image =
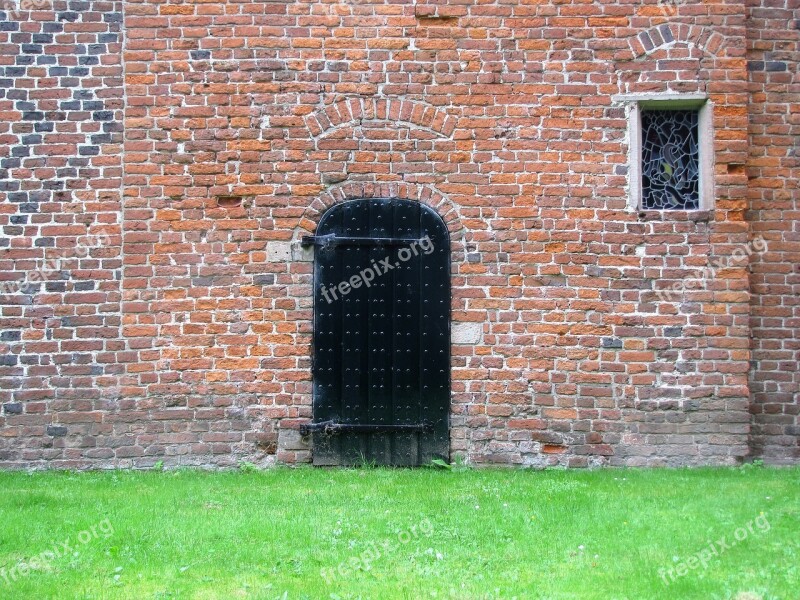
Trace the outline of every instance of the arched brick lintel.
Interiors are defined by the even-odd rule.
[[[294,233],[294,240],[314,232],[322,215],[330,206],[350,199],[369,198],[400,198],[419,202],[432,208],[441,216],[447,227],[453,243],[464,242],[465,230],[460,217],[457,206],[446,197],[431,186],[402,182],[386,182],[382,183],[362,182],[347,182],[328,189],[312,202],[305,211]]]
[[[428,103],[396,98],[387,99],[369,98],[352,98],[334,103],[305,117],[305,124],[313,138],[318,138],[333,129],[346,124],[363,120],[383,120],[391,122],[405,122],[431,131],[445,137],[451,137],[456,125],[456,118]]]
[[[723,56],[727,45],[725,36],[706,27],[679,23],[666,23],[648,29],[628,38],[628,48],[624,50],[617,60],[624,61],[631,61],[648,55],[660,49],[671,45],[677,42],[696,46],[709,55],[719,57]]]

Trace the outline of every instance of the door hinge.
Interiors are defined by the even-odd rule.
[[[406,432],[425,432],[433,430],[433,425],[425,422],[417,424],[370,424],[340,423],[333,421],[325,421],[323,422],[311,423],[305,424],[300,426],[300,435],[306,436],[313,432],[318,432],[324,435],[334,435],[340,433],[354,432],[355,433],[383,433]]]
[[[302,236],[301,243],[302,247],[312,246],[327,247],[344,245],[351,246],[399,246],[416,244],[420,244],[423,240],[415,238],[394,238],[372,237],[340,237],[333,234],[319,236]]]

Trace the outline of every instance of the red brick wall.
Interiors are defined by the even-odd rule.
[[[797,1],[749,0],[748,5],[748,61],[750,76],[750,157],[748,162],[750,210],[748,216],[754,236],[764,236],[769,250],[754,257],[751,267],[752,299],[751,303],[752,355],[751,387],[753,420],[752,439],[753,453],[771,462],[796,462],[800,455],[800,326],[800,186],[800,122],[798,118],[800,38],[800,5]]]
[[[276,429],[289,429],[310,416],[310,263],[282,260],[302,231],[313,230],[323,205],[350,196],[408,195],[437,206],[463,234],[453,238],[453,323],[481,323],[480,340],[453,346],[453,449],[478,462],[538,464],[670,464],[733,462],[744,453],[747,428],[748,291],[745,268],[733,269],[672,301],[661,301],[654,291],[746,243],[745,203],[747,134],[743,6],[734,3],[688,8],[671,17],[656,5],[578,4],[270,3],[131,3],[126,4],[127,85],[124,336],[141,354],[135,371],[129,368],[125,391],[136,407],[177,425],[199,418],[223,429],[207,442],[201,430],[169,440],[199,460],[251,451],[255,435],[262,435],[268,451]],[[627,209],[625,106],[611,102],[620,92],[707,92],[717,105],[717,206],[711,215],[641,214]],[[304,447],[288,433],[279,459],[306,459]],[[240,196],[240,206],[218,200]],[[243,420],[225,421],[233,409]]]
[[[118,402],[117,376],[121,373],[125,342],[120,338],[121,246],[120,225],[123,133],[122,2],[56,0],[39,10],[0,13],[0,292],[0,459],[0,466],[20,466],[44,464],[67,467],[115,457],[110,441],[113,425],[106,412]]]
[[[94,380],[73,374],[42,377],[42,389],[58,398],[58,381],[87,403],[95,430],[87,430],[78,408],[54,402],[41,404],[37,420],[64,423],[60,439],[24,429],[34,416],[26,399],[0,417],[0,465],[42,464],[81,466],[223,465],[307,461],[310,453],[296,428],[311,416],[310,338],[312,256],[296,242],[314,228],[325,208],[346,198],[398,196],[429,203],[445,218],[453,240],[452,450],[477,463],[596,465],[734,464],[748,452],[749,285],[747,263],[735,258],[748,243],[748,94],[744,3],[581,3],[265,2],[159,2],[145,0],[125,2],[125,122],[121,273],[99,279],[122,295],[118,308],[94,312],[119,328],[71,333],[98,342]],[[714,104],[716,204],[712,211],[658,213],[628,209],[628,109],[619,94],[705,93]],[[116,215],[119,200],[97,203],[99,177],[82,179],[89,199],[78,207],[91,216]],[[3,402],[14,403],[26,374],[16,365],[1,366]],[[30,301],[43,310],[72,310],[70,300],[33,294]],[[710,265],[723,265],[695,286],[668,292]],[[23,269],[11,250],[1,250],[2,273]],[[119,151],[103,148],[104,169],[119,168]],[[46,442],[67,448],[51,455],[28,454]],[[70,335],[69,322],[52,326],[52,336]],[[33,351],[10,343],[10,357]],[[74,215],[76,210],[60,206],[54,215]]]

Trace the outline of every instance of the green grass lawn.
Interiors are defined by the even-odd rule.
[[[337,470],[279,468],[264,472],[176,472],[0,473],[0,598],[229,599],[422,599],[648,599],[800,599],[800,469],[746,467],[737,469],[568,471],[385,469]]]

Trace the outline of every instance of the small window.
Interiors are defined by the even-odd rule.
[[[641,115],[641,122],[642,208],[650,210],[687,210],[698,209],[700,204],[700,167],[698,130],[699,110],[650,110],[644,109]]]
[[[714,187],[713,182],[713,135],[711,103],[700,95],[617,95],[614,100],[630,104],[630,208],[640,210],[710,210],[713,206]]]

